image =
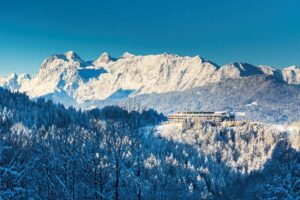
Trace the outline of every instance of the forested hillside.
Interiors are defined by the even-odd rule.
[[[32,101],[24,94],[12,93],[6,90],[0,89],[0,199],[135,199],[264,199],[276,196],[280,199],[297,199],[299,195],[300,180],[299,149],[299,130],[287,131],[265,125],[255,125],[247,123],[238,128],[214,127],[204,123],[196,127],[192,126],[187,129],[169,125],[158,125],[165,117],[152,110],[133,109],[134,105],[129,105],[125,108],[113,107],[107,107],[101,110],[96,109],[88,112],[77,111],[71,108],[66,109],[61,105],[56,105],[49,101],[42,100]]]

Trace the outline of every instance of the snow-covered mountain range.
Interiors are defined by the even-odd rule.
[[[283,81],[289,84],[300,84],[300,69],[295,66],[284,68],[280,70],[267,66],[255,66],[247,63],[237,62],[223,66],[219,66],[198,56],[193,57],[173,55],[165,53],[163,54],[142,56],[125,53],[118,59],[112,58],[108,53],[104,53],[94,61],[85,61],[72,51],[61,54],[56,54],[46,59],[41,65],[39,72],[33,76],[26,74],[19,75],[13,74],[6,77],[0,77],[0,86],[16,91],[25,92],[32,98],[45,97],[64,104],[68,106],[80,106],[90,101],[101,100],[117,99],[137,96],[142,94],[163,93],[177,91],[183,91],[224,80],[230,78],[235,79],[255,75],[267,75]]]

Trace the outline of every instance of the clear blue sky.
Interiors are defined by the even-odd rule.
[[[220,65],[236,61],[244,61],[255,64],[263,64],[278,67],[287,66],[295,64],[300,66],[300,0],[186,0],[182,1],[174,0],[77,0],[0,0],[0,76],[13,72],[21,73],[25,72],[36,73],[43,59],[55,53],[73,50],[86,60],[92,60],[98,57],[101,52],[107,51],[113,56],[117,57],[126,51],[139,55],[167,52],[184,55],[199,55]]]

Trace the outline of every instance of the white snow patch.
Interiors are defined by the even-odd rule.
[[[256,106],[259,104],[255,101],[254,101],[249,104],[244,105],[247,107]]]

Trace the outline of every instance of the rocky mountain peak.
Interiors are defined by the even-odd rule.
[[[127,58],[131,58],[135,56],[135,55],[128,52],[124,52],[121,57],[121,58],[126,59]]]
[[[282,69],[285,70],[300,70],[296,65],[292,65],[290,66]]]
[[[80,62],[84,62],[80,57],[78,54],[73,51],[69,51],[65,53],[64,54],[64,55],[66,58],[67,59],[70,61],[71,60]]]
[[[108,63],[112,60],[110,55],[106,52],[102,53],[93,63],[95,65],[103,64],[107,64]]]

